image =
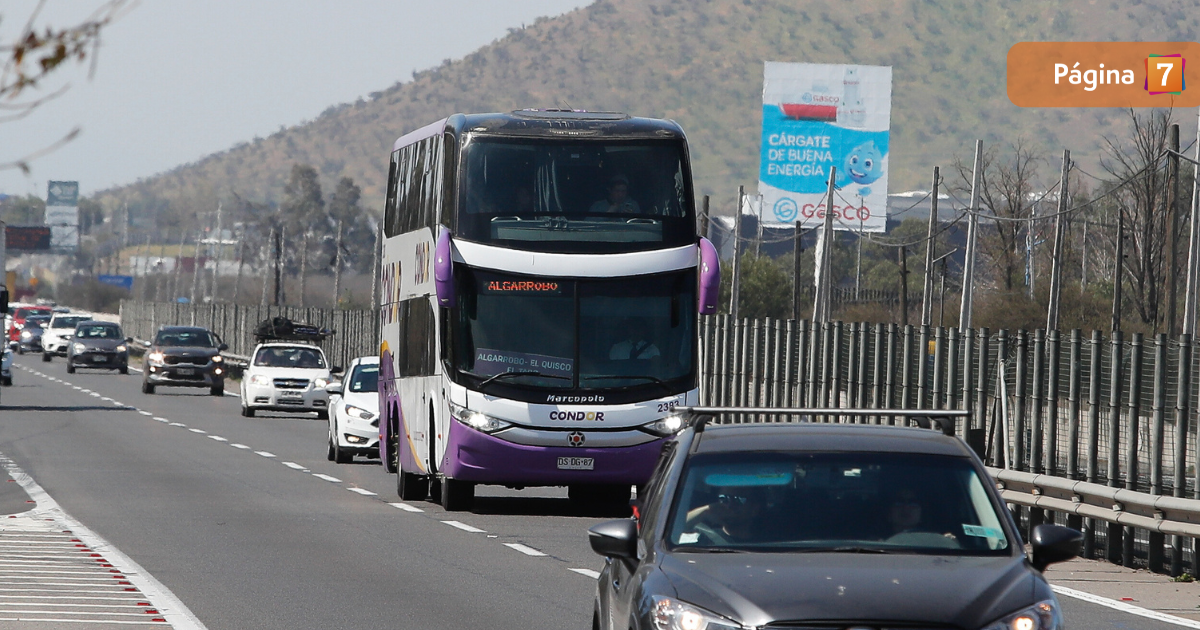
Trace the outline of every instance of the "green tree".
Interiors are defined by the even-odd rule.
[[[356,270],[369,272],[372,261],[372,255],[375,244],[375,233],[368,214],[360,205],[361,190],[350,177],[341,177],[327,204],[329,219],[332,223],[332,233],[336,238],[337,224],[342,224],[342,247],[343,263]],[[326,242],[325,250],[328,255],[327,261],[333,259],[334,240]]]
[[[741,258],[739,297],[739,317],[748,318],[790,318],[792,314],[792,283],[789,271],[771,257],[746,254]],[[728,313],[731,298],[732,276],[732,261],[723,261],[721,271],[721,313]]]

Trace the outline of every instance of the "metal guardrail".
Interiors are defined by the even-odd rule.
[[[1048,475],[992,468],[987,469],[994,476],[1005,502],[1094,519],[1169,535],[1200,537],[1200,500],[1155,495]]]

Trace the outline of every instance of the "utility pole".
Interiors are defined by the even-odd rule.
[[[261,305],[265,308],[268,304],[268,287],[270,283],[269,277],[271,266],[277,261],[277,257],[271,253],[271,258],[265,262],[262,282]],[[272,226],[267,244],[268,251],[275,246],[276,240],[276,234],[275,227]]]
[[[900,301],[902,324],[906,326],[909,324],[908,305],[908,288],[907,277],[908,273],[907,266],[907,247],[902,245],[899,249],[898,255],[899,259],[900,291]]]
[[[793,318],[797,320],[801,319],[801,260],[803,252],[803,239],[802,222],[798,220],[795,222],[794,245],[793,284]]]
[[[1068,177],[1070,166],[1070,150],[1064,150],[1062,166],[1059,199],[1055,221],[1054,241],[1053,245],[1050,293],[1046,327],[1047,331],[1057,330],[1059,323],[1062,263],[1061,259],[1063,246],[1065,213],[1068,207],[1069,190],[1068,185]]]
[[[744,195],[744,186],[739,186],[736,207],[733,219],[733,226],[731,234],[733,239],[733,250],[731,294],[730,314],[735,321],[738,317],[738,309],[740,282],[740,260],[741,248],[740,229],[742,206]]]
[[[305,306],[306,276],[308,238],[308,233],[302,234],[302,241],[300,269],[299,307],[304,308]]]
[[[1123,250],[1124,229],[1123,224],[1123,212],[1119,210],[1116,255],[1116,269],[1114,283],[1114,293],[1112,313],[1111,330],[1116,333],[1121,330],[1122,307],[1122,288],[1124,271],[1123,262],[1124,255]]]
[[[1089,221],[1083,220],[1083,235],[1081,247],[1081,281],[1080,290],[1082,295],[1086,289],[1087,283],[1087,269],[1088,247],[1088,229]]]
[[[201,261],[201,250],[202,232],[198,230],[195,241],[193,263],[193,281],[189,299],[189,303],[195,304],[200,273]]]
[[[222,223],[222,205],[219,201],[216,216],[216,259],[212,280],[210,295],[211,301],[215,303],[218,291],[218,282],[220,271],[223,250]]]
[[[830,280],[832,276],[830,269],[830,254],[833,242],[833,217],[836,171],[836,167],[831,167],[828,183],[826,199],[824,221],[817,245],[816,254],[816,269],[815,273],[816,287],[813,316],[814,323],[824,323],[829,321],[831,312],[831,293]]]
[[[755,196],[750,198],[751,209],[756,217],[756,237],[754,245],[754,257],[758,258],[760,255],[763,238],[762,209],[762,200],[761,196]]]
[[[931,199],[931,208],[928,223],[923,289],[921,325],[926,326],[931,325],[931,316],[933,285],[934,236],[935,232],[935,227],[938,223],[938,201],[940,177],[939,167],[935,166],[933,172]]]
[[[179,295],[179,280],[182,268],[182,254],[186,241],[187,234],[185,230],[181,230],[179,246],[175,260],[173,271],[173,278],[171,286],[170,302],[176,302]]]
[[[1197,130],[1195,174],[1193,184],[1191,214],[1192,218],[1189,239],[1188,271],[1185,298],[1185,305],[1183,318],[1182,333],[1194,336],[1196,331],[1197,299],[1198,283],[1200,283],[1200,223],[1197,219],[1200,215],[1200,124]]]
[[[377,290],[379,274],[379,266],[380,252],[383,241],[383,229],[382,224],[376,228],[375,239],[373,250],[372,267],[371,302],[371,308],[377,308],[382,301],[378,300]],[[707,215],[707,196],[705,196],[705,209]],[[707,218],[704,222],[707,223]]]
[[[979,204],[983,146],[982,140],[977,140],[975,149],[975,153],[969,213],[966,256],[963,275],[963,287],[959,326],[960,331],[964,331],[970,328],[972,319],[974,271],[975,267]]]
[[[1178,217],[1177,202],[1179,195],[1179,184],[1180,162],[1178,154],[1180,147],[1180,128],[1178,124],[1172,124],[1170,128],[1169,140],[1171,152],[1169,156],[1169,172],[1170,186],[1168,192],[1167,208],[1168,214],[1167,224],[1169,232],[1168,303],[1168,337],[1174,339],[1177,335],[1177,309],[1178,275],[1177,271],[1178,261]]]
[[[334,275],[333,309],[339,309],[340,287],[342,261],[342,246],[343,224],[340,220],[338,223],[338,230],[335,245],[334,266],[335,264]]]
[[[244,264],[245,246],[245,239],[243,233],[243,238],[238,240],[237,258],[238,256],[238,267],[235,282],[232,301],[233,304],[237,304],[240,291],[240,284],[242,276]]]

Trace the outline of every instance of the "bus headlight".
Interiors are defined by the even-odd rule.
[[[677,434],[684,426],[684,417],[680,414],[672,414],[647,424],[639,428],[643,431],[661,437],[667,437]]]
[[[451,404],[450,407],[452,417],[458,422],[476,430],[489,434],[497,432],[511,426],[511,424],[502,420],[457,405]]]

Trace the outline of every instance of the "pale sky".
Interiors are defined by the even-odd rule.
[[[78,125],[83,131],[73,142],[34,162],[28,177],[16,169],[0,170],[0,193],[45,197],[47,180],[79,180],[82,195],[145,178],[317,117],[325,109],[410,80],[413,72],[461,57],[542,16],[557,16],[588,4],[592,0],[328,0],[143,0],[105,32],[95,75],[89,80],[88,65],[69,64],[42,88],[21,95],[29,100],[69,83],[67,93],[20,120],[0,123],[0,164],[14,161],[56,141]],[[77,24],[104,2],[100,0],[48,0],[38,24],[57,27]],[[0,44],[8,44],[30,16],[36,1],[12,0],[0,5]]]

